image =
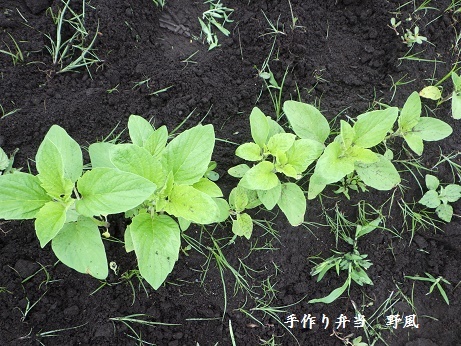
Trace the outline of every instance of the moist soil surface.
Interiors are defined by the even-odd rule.
[[[251,210],[253,217],[258,220],[250,240],[233,238],[230,223],[202,228],[195,226],[186,230],[178,262],[164,285],[156,291],[136,275],[137,264],[133,253],[126,253],[120,241],[127,223],[121,214],[109,218],[112,238],[104,241],[109,260],[118,266],[104,282],[77,272],[59,262],[48,245],[42,249],[36,237],[32,221],[2,221],[0,236],[0,345],[343,345],[360,335],[369,345],[461,345],[460,269],[461,265],[461,202],[453,203],[455,215],[450,223],[440,222],[435,214],[429,213],[435,224],[412,229],[411,220],[402,213],[403,200],[416,213],[424,210],[417,202],[425,192],[424,168],[416,169],[415,161],[433,172],[443,183],[459,182],[459,176],[441,156],[453,154],[452,163],[461,164],[456,156],[461,148],[460,124],[451,118],[450,104],[424,100],[424,114],[444,120],[453,127],[453,134],[445,140],[425,144],[424,155],[415,158],[400,140],[388,143],[402,177],[401,186],[389,191],[350,192],[351,200],[334,193],[335,187],[326,188],[321,199],[308,200],[305,224],[292,228],[282,213]],[[210,7],[201,1],[168,0],[163,10],[149,0],[93,1],[86,3],[85,25],[91,38],[97,33],[94,52],[101,62],[62,74],[46,48],[57,31],[48,7],[56,14],[61,1],[0,1],[0,49],[15,51],[14,37],[25,58],[14,65],[9,55],[0,54],[0,101],[5,113],[16,111],[0,120],[1,146],[8,154],[18,148],[14,166],[35,173],[34,156],[41,141],[52,124],[61,125],[82,146],[121,134],[119,140],[128,140],[125,129],[130,113],[151,120],[155,127],[165,125],[171,130],[182,124],[181,131],[201,122],[214,125],[217,138],[213,159],[218,162],[219,182],[226,196],[237,182],[226,170],[242,161],[234,156],[236,145],[251,140],[248,116],[255,105],[275,119],[275,108],[260,73],[266,61],[279,85],[286,73],[281,100],[294,99],[316,105],[333,124],[386,104],[402,107],[408,95],[447,76],[458,58],[457,36],[461,15],[447,9],[451,1],[432,1],[429,9],[419,8],[420,2],[337,0],[222,1],[233,10],[228,36],[217,33],[219,46],[210,50],[200,37],[199,17]],[[376,217],[372,207],[383,212],[385,226],[361,238],[358,249],[374,264],[366,271],[375,285],[351,285],[350,291],[331,304],[309,304],[307,300],[322,297],[343,284],[346,277],[329,271],[319,283],[310,274],[314,256],[329,258],[332,250],[350,252],[350,246],[337,238],[326,220],[342,216],[356,223],[360,201],[366,201],[369,221]],[[447,305],[436,287],[429,295],[430,283],[404,278],[426,273],[447,279],[452,285],[442,284],[451,304]],[[417,26],[428,41],[409,47],[400,39],[405,29]],[[291,329],[287,317],[294,314],[300,322],[305,314],[317,318],[311,329],[296,321]],[[357,310],[368,320],[365,328],[353,325]],[[444,98],[452,92],[451,78],[442,83]],[[392,16],[402,22],[396,32],[389,26]],[[402,323],[387,326],[390,317],[399,314]],[[343,326],[335,323],[342,314],[350,321]],[[81,1],[72,1],[74,11],[82,11]],[[63,26],[62,37],[70,37],[70,27]],[[307,191],[307,177],[298,182]],[[410,326],[412,314],[419,328]],[[286,127],[285,117],[279,122]]]

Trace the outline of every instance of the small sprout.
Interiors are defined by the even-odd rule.
[[[102,236],[105,238],[110,238],[111,235],[110,234],[108,230],[106,230],[106,231],[102,233]]]
[[[118,267],[115,261],[111,261],[109,264],[110,269],[114,272],[115,275],[118,275]]]
[[[412,32],[410,29],[407,29],[405,35],[401,36],[403,43],[407,44],[408,47],[412,47],[415,43],[420,44],[421,44],[425,41],[427,41],[427,37],[419,35],[419,28],[417,25]]]
[[[390,23],[392,24],[389,27],[393,29],[397,36],[399,35],[399,32],[397,31],[397,27],[401,25],[401,21],[396,22],[396,18],[391,18]]]

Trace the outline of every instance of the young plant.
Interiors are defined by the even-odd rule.
[[[425,41],[427,41],[427,38],[423,36],[419,35],[419,28],[417,25],[412,32],[410,29],[406,29],[406,33],[402,36],[401,36],[403,43],[407,44],[407,47],[413,47],[414,43],[421,44]]]
[[[11,173],[14,173],[20,171],[20,169],[17,169],[12,167],[14,163],[14,157],[16,153],[17,153],[19,149],[14,150],[12,154],[11,154],[9,158],[8,156],[0,146],[0,175]]]
[[[208,224],[223,221],[229,216],[229,206],[222,196],[221,190],[209,177],[215,177],[211,170],[217,165],[210,161],[215,142],[213,125],[199,125],[182,132],[168,143],[168,132],[165,125],[155,130],[150,123],[141,117],[133,115],[129,117],[128,128],[132,143],[121,144],[97,143],[90,145],[89,151],[93,167],[119,170],[152,182],[158,188],[145,196],[143,200],[125,214],[132,219],[125,232],[125,244],[127,252],[135,251],[141,275],[155,290],[161,285],[172,270],[180,251],[181,230],[186,230],[191,223]],[[176,217],[177,221],[171,217]]]
[[[359,192],[359,190],[363,192],[367,192],[368,191],[365,184],[360,179],[355,172],[353,172],[342,179],[341,182],[340,187],[336,190],[333,192],[337,194],[342,193],[345,195],[348,200],[350,200],[349,189],[350,189],[354,191]]]
[[[381,218],[378,218],[365,225],[357,225],[354,238],[349,237],[345,234],[340,235],[344,240],[353,247],[352,251],[347,253],[333,251],[334,255],[318,264],[311,270],[311,276],[318,275],[317,282],[319,282],[329,270],[334,268],[338,276],[341,271],[346,271],[348,276],[346,280],[342,286],[334,290],[328,295],[326,297],[310,300],[309,303],[331,303],[341,296],[350,286],[353,281],[361,286],[365,285],[373,285],[372,281],[368,276],[366,271],[372,264],[367,258],[368,254],[360,254],[358,250],[358,239],[374,230],[378,227],[382,220]]]
[[[457,73],[453,71],[451,75],[454,87],[454,89],[452,95],[452,115],[454,119],[461,119],[461,78]]]
[[[421,113],[422,109],[420,96],[417,92],[413,92],[406,101],[400,113],[398,120],[398,129],[394,135],[395,136],[402,136],[408,145],[416,154],[421,155],[423,152],[424,146],[423,141],[437,141],[448,137],[452,132],[451,126],[439,119],[428,117],[421,117]]]
[[[319,157],[324,147],[323,143],[329,134],[329,124],[314,107],[295,101],[285,101],[283,108],[296,134],[286,133],[280,125],[269,117],[265,116],[259,108],[255,107],[250,115],[251,134],[254,141],[240,145],[236,150],[236,156],[255,163],[252,167],[242,164],[229,169],[229,175],[239,178],[238,189],[234,191],[230,204],[240,211],[254,206],[254,201],[255,196],[266,209],[272,210],[277,204],[287,218],[291,225],[296,226],[303,222],[306,209],[306,202],[303,191],[296,183],[285,180],[292,179],[299,180],[309,165]],[[250,216],[245,216],[246,222],[251,220]],[[310,125],[309,129],[303,126]]]
[[[449,300],[445,291],[441,284],[442,283],[449,284],[451,283],[447,280],[440,276],[436,278],[432,275],[426,272],[427,273],[425,273],[427,277],[413,276],[406,276],[404,277],[410,279],[414,280],[431,282],[432,284],[427,295],[433,292],[433,291],[436,286],[439,291],[445,302],[449,305]]]
[[[400,183],[400,176],[393,164],[384,156],[369,149],[385,141],[387,134],[391,131],[398,114],[398,110],[395,106],[386,109],[373,111],[359,115],[356,122],[352,126],[347,122],[341,119],[339,135],[325,149],[316,164],[314,172],[310,179],[308,197],[312,199],[322,192],[328,184],[334,183],[355,172],[364,184],[378,190],[389,190]]]
[[[60,261],[79,272],[89,274],[99,279],[104,279],[109,275],[105,250],[98,227],[102,226],[107,227],[106,215],[123,212],[137,206],[155,191],[157,185],[145,178],[113,168],[95,168],[83,173],[82,153],[79,144],[69,136],[66,131],[57,125],[53,125],[40,145],[35,158],[37,175],[21,172],[0,176],[0,218],[11,220],[35,219],[35,229],[42,248],[50,242],[52,249]]]
[[[426,186],[429,189],[418,202],[430,208],[435,209],[437,216],[442,220],[446,222],[450,222],[453,215],[453,208],[449,203],[458,201],[461,197],[461,186],[454,184],[450,184],[444,187],[441,186],[439,181],[437,177],[427,174],[425,178]],[[437,190],[440,186],[439,192]]]
[[[205,34],[206,40],[209,46],[209,51],[219,46],[218,42],[218,38],[216,34],[213,30],[213,27],[217,29],[226,36],[230,34],[229,30],[225,28],[226,23],[230,23],[234,21],[229,19],[234,10],[225,6],[221,4],[221,0],[207,0],[204,4],[209,4],[209,10],[205,11],[202,15],[202,19],[198,18],[203,33]]]

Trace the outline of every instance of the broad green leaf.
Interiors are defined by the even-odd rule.
[[[308,194],[308,199],[311,200],[313,199],[319,194],[323,191],[328,183],[317,173],[316,174],[314,170],[314,174],[310,177],[309,183]]]
[[[413,127],[417,125],[419,121],[421,113],[421,100],[419,94],[415,91],[409,96],[404,105],[400,113],[398,120],[398,125],[400,130],[404,135],[413,129]]]
[[[354,170],[354,164],[355,158],[344,156],[340,143],[336,142],[331,142],[325,149],[323,153],[318,160],[314,171],[317,176],[321,177],[323,183],[327,184],[339,181],[345,176],[353,172]]]
[[[242,212],[246,207],[248,205],[249,199],[248,194],[248,190],[240,186],[236,186],[238,187],[233,188],[229,196],[229,201],[230,207],[236,211],[238,213]]]
[[[377,228],[381,222],[382,220],[382,218],[376,218],[376,219],[362,226],[363,225],[357,225],[356,232],[356,239],[357,239],[371,232]]]
[[[330,133],[330,128],[327,120],[316,108],[308,104],[290,100],[284,102],[283,109],[286,116],[294,132],[301,138],[315,140],[323,144]]]
[[[354,140],[355,136],[355,131],[351,126],[350,124],[343,120],[341,120],[340,123],[340,135],[341,143],[344,149],[348,149],[352,144]]]
[[[323,144],[317,141],[308,139],[300,139],[295,141],[290,149],[286,152],[287,158],[287,163],[294,167],[299,175],[307,169],[310,164],[320,157],[325,147]]]
[[[424,148],[424,144],[422,139],[419,134],[420,133],[412,132],[407,132],[407,133],[403,135],[403,137],[410,149],[418,155],[422,155]]]
[[[69,178],[65,178],[64,169],[61,155],[55,144],[49,139],[45,138],[42,142],[36,154],[36,163],[37,171],[39,172],[38,177],[40,179],[42,187],[46,190],[49,195],[55,198],[61,198],[71,194],[74,183]]]
[[[269,125],[269,129],[268,138],[269,138],[277,134],[284,133],[285,133],[284,129],[274,120],[269,117],[266,117]]]
[[[176,222],[170,217],[166,215],[157,215],[151,218],[150,214],[144,213],[134,217],[130,226],[130,231],[135,252],[137,257],[139,269],[141,274],[154,289],[158,289],[166,279],[169,274],[172,270],[176,261],[177,261],[181,243],[180,234],[180,230]]]
[[[179,217],[177,218],[180,229],[184,232],[185,231],[189,228],[192,222],[181,217]]]
[[[133,239],[132,241],[131,230],[131,225],[128,225],[126,228],[124,235],[125,249],[127,253],[132,251],[134,250]]]
[[[185,185],[174,185],[172,192],[168,196],[168,203],[164,208],[166,212],[177,217],[181,217],[192,222],[200,224],[207,224],[212,223],[217,219],[219,210],[212,197],[198,190],[191,186]]]
[[[7,155],[1,147],[0,150],[0,171],[6,170],[5,169],[9,167],[10,161]]]
[[[104,280],[108,274],[108,265],[104,246],[97,226],[92,219],[81,216],[77,222],[65,224],[61,230],[52,241],[52,248],[55,254],[60,261],[78,272],[88,274],[98,279]]]
[[[437,141],[445,138],[452,134],[452,130],[451,126],[439,119],[434,118],[430,117],[422,117],[412,131],[416,133],[425,141]]]
[[[452,117],[455,119],[461,119],[461,95],[460,95],[455,92],[453,92],[451,101],[452,111]]]
[[[441,99],[442,95],[441,91],[438,87],[434,86],[425,86],[419,93],[419,94],[421,97],[437,101],[437,100]]]
[[[426,187],[430,190],[436,190],[439,186],[440,183],[438,178],[432,175],[428,174],[425,177],[425,181]]]
[[[218,208],[218,212],[217,217],[213,222],[218,223],[226,221],[229,217],[230,213],[230,207],[226,200],[222,198],[213,198],[213,199],[216,204]]]
[[[81,214],[90,217],[96,215],[105,215],[123,212],[133,208],[139,205],[152,195],[156,188],[155,184],[144,178],[134,174],[109,168],[96,168],[85,173],[77,182],[77,188],[82,198],[76,201],[76,209]]]
[[[346,156],[351,159],[355,162],[359,162],[367,164],[375,162],[379,161],[378,160],[377,154],[372,151],[369,149],[365,149],[357,146],[353,146],[348,149],[346,153]]]
[[[459,185],[454,184],[450,184],[445,187],[443,195],[447,200],[449,202],[454,202],[458,201],[461,197],[461,186]]]
[[[266,209],[271,210],[272,210],[280,199],[282,188],[282,186],[279,182],[275,187],[269,190],[257,190],[257,194],[259,199],[265,207]]]
[[[446,222],[450,222],[452,218],[453,214],[453,209],[451,205],[447,204],[440,204],[436,209],[436,213],[438,217],[442,220]]]
[[[331,292],[328,296],[322,298],[314,299],[309,300],[308,303],[322,303],[329,304],[336,300],[337,299],[345,292],[348,287],[350,283],[350,280],[346,280],[346,281],[341,287],[337,288]]]
[[[438,193],[434,190],[428,190],[418,202],[419,203],[424,205],[430,208],[437,208],[441,203]]]
[[[267,147],[270,153],[275,156],[275,154],[276,156],[279,152],[284,153],[290,149],[294,142],[296,138],[297,137],[293,134],[289,133],[278,133],[280,134],[276,134],[269,138],[268,142]]]
[[[454,91],[456,92],[460,92],[461,90],[461,78],[456,72],[452,72],[452,74],[451,75],[454,87]]]
[[[144,142],[143,147],[148,150],[150,154],[156,158],[160,156],[165,148],[168,138],[168,131],[165,125],[161,127],[152,132],[149,136]]]
[[[147,150],[134,144],[119,144],[112,148],[109,154],[111,163],[117,168],[122,171],[132,173],[140,176],[156,184],[156,186],[162,186],[164,183],[166,178],[166,174],[163,170],[161,162],[150,154]]]
[[[205,178],[201,178],[197,183],[193,184],[193,187],[198,190],[205,193],[211,197],[221,197],[224,195],[223,194],[221,190],[217,184],[210,180]]]
[[[292,178],[299,179],[301,178],[301,174],[300,176],[297,171],[293,166],[289,164],[286,164],[282,166],[280,165],[276,165],[276,171],[282,173],[287,176]]]
[[[254,141],[258,146],[262,148],[266,144],[269,132],[270,127],[267,118],[264,114],[258,107],[254,107],[250,115],[250,120],[251,134]]]
[[[304,217],[306,210],[306,199],[303,192],[300,187],[293,183],[282,183],[281,195],[279,200],[277,204],[285,215],[292,226],[297,226],[304,222]]]
[[[82,153],[79,144],[75,140],[70,137],[64,129],[57,125],[53,125],[49,130],[45,137],[45,138],[50,140],[54,144],[58,150],[63,166],[64,173],[64,177],[70,179],[74,184],[78,178],[82,175],[83,165]]]
[[[263,157],[261,153],[261,148],[258,144],[251,142],[249,143],[245,143],[239,146],[236,150],[235,155],[248,161],[259,161],[263,159]]]
[[[387,159],[383,156],[377,153],[378,161],[368,164],[361,163],[357,162],[355,166],[356,171],[361,180],[367,185],[378,190],[389,190],[393,188],[399,184],[401,180],[398,172],[392,162]]]
[[[130,138],[133,144],[138,146],[143,147],[145,143],[149,137],[154,131],[153,127],[148,121],[141,117],[137,115],[130,115],[128,122],[128,127]]]
[[[237,214],[237,216],[235,220],[233,220],[232,225],[232,230],[235,235],[239,236],[243,236],[248,239],[250,239],[253,229],[253,224],[251,216],[246,213],[241,213],[243,214]]]
[[[254,190],[268,190],[274,188],[279,182],[278,176],[274,173],[275,169],[275,165],[273,163],[266,161],[262,161],[247,171],[240,181],[239,185],[247,189]]]
[[[60,202],[50,201],[45,204],[36,215],[35,226],[36,234],[40,242],[42,248],[51,240],[55,237],[62,228],[66,220],[66,214],[67,206]]]
[[[247,164],[241,164],[230,168],[227,173],[233,177],[240,178],[244,176],[245,174],[250,168]]]
[[[365,113],[358,116],[353,128],[355,131],[356,136],[354,141],[355,145],[365,148],[371,148],[382,142],[388,133],[392,128],[395,121],[398,115],[398,108],[394,107],[391,107],[384,110],[378,110]]]
[[[0,219],[12,220],[29,219],[33,219],[41,208],[52,199],[47,195],[45,190],[41,186],[40,180],[37,177],[26,173],[18,172],[14,174],[0,175]]]
[[[168,144],[164,153],[165,166],[168,170],[173,172],[174,181],[179,184],[185,184],[190,185],[198,181],[206,173],[211,157],[215,142],[214,130],[212,125],[198,125],[181,133]]]
[[[112,143],[104,142],[94,143],[89,146],[89,152],[91,163],[92,168],[98,168],[104,167],[111,168],[115,168],[114,164],[111,162],[109,154],[112,149],[117,147],[117,145]]]

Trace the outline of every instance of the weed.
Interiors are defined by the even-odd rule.
[[[21,110],[20,108],[16,108],[10,111],[7,111],[0,103],[0,119],[1,119],[8,116],[12,115]],[[15,104],[12,101],[13,105]]]
[[[449,305],[449,300],[445,291],[443,287],[442,288],[442,283],[446,284],[450,284],[450,282],[445,279],[441,276],[440,276],[436,278],[432,275],[426,272],[427,273],[425,273],[427,277],[415,276],[405,276],[405,279],[406,278],[419,281],[424,281],[432,283],[428,292],[427,295],[433,292],[434,288],[437,288],[447,305]]]
[[[14,46],[12,50],[8,44],[5,43],[7,50],[1,50],[0,48],[0,53],[10,56],[15,67],[17,63],[21,63],[24,62],[24,58],[23,53],[14,37],[9,33],[8,34],[12,41]]]
[[[164,8],[163,7],[165,6],[166,2],[166,0],[153,0],[153,3],[158,7]]]
[[[214,27],[227,37],[230,33],[229,30],[224,26],[228,23],[234,22],[230,18],[234,10],[223,5],[220,0],[207,0],[204,4],[209,4],[209,9],[202,14],[202,19],[198,18],[202,30],[202,34],[204,34],[208,45],[209,45],[209,51],[219,46],[217,34],[213,30]]]

